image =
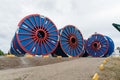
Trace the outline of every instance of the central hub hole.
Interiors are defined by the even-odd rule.
[[[71,40],[72,43],[75,43],[76,41],[75,37],[74,39],[73,37]]]
[[[94,47],[97,48],[98,47],[97,43],[94,43]]]
[[[45,37],[45,33],[42,31],[38,31],[37,36],[40,38],[44,38]]]

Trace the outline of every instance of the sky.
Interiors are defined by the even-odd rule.
[[[120,0],[0,0],[0,49],[5,52],[7,53],[10,48],[11,41],[13,37],[18,26],[17,26],[20,20],[26,16],[30,14],[37,14],[35,13],[48,17],[54,22],[58,29],[60,29],[69,24],[74,25],[80,30],[83,35],[84,39],[86,39],[96,32],[110,37],[114,42],[116,47],[119,46],[120,46],[120,32],[117,31],[112,25],[112,23],[116,23],[120,24]]]

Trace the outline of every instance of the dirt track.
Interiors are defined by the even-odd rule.
[[[81,58],[79,59],[74,60],[70,61],[67,61],[59,63],[46,65],[42,66],[34,67],[25,68],[15,69],[4,70],[0,71],[0,79],[3,80],[91,80],[91,78],[93,75],[98,69],[98,67],[102,62],[104,58]]]

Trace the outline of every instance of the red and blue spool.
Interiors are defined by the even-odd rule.
[[[89,37],[86,44],[86,48],[87,52],[89,55],[89,56],[96,57],[106,57],[111,55],[114,51],[114,43],[111,38],[110,38],[107,36],[105,36],[101,34],[95,33],[97,34],[93,34],[90,38]]]
[[[45,55],[52,54],[53,52],[56,48],[58,44],[58,31],[55,24],[48,18],[38,14],[31,14],[33,15],[29,15],[25,17],[20,21],[18,25],[19,27],[15,34],[16,35],[16,39],[18,40],[16,40],[21,49],[26,53],[28,53],[34,56],[35,55]],[[9,50],[12,51],[10,52],[14,54],[14,51],[13,50]],[[13,44],[14,40],[14,38],[12,42]]]
[[[60,34],[59,40],[59,44],[55,52],[56,55],[59,55],[65,57],[72,56],[73,57],[77,57],[83,55],[83,51],[84,47],[83,48],[84,44],[82,43],[84,43],[82,34],[81,33],[74,25],[66,25],[65,27],[59,30],[59,36]]]
[[[104,57],[108,57],[108,56],[112,55],[113,51],[114,53],[115,46],[113,41],[110,37],[106,36],[105,37],[107,38],[109,45],[108,51],[107,54],[104,55]]]

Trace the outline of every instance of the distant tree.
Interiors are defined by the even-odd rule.
[[[10,55],[11,54],[9,50],[7,54]]]
[[[118,50],[120,50],[120,47],[117,47]]]
[[[120,47],[117,47],[117,51],[118,49],[120,54]]]
[[[3,56],[4,54],[4,53],[1,49],[0,51],[0,56]]]

